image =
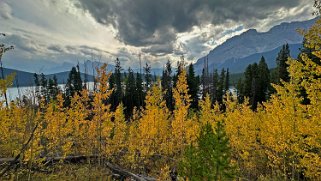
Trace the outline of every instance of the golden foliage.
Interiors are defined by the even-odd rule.
[[[147,94],[145,102],[145,109],[139,111],[135,110],[131,120],[126,122],[123,111],[123,105],[119,105],[115,112],[110,111],[110,106],[106,103],[111,93],[107,83],[109,76],[106,72],[106,64],[97,70],[98,74],[98,89],[92,93],[86,89],[72,98],[70,107],[64,107],[62,94],[57,95],[57,100],[46,104],[42,100],[38,108],[23,107],[12,102],[8,108],[0,105],[0,157],[13,157],[19,153],[23,144],[27,141],[31,134],[35,135],[23,154],[23,160],[30,163],[42,163],[41,159],[47,157],[75,155],[96,155],[107,158],[116,162],[122,160],[125,166],[142,171],[159,175],[159,179],[164,180],[168,179],[169,170],[175,165],[185,147],[195,141],[201,126],[207,123],[214,125],[216,121],[224,120],[226,132],[229,137],[233,161],[238,166],[240,175],[250,178],[260,178],[271,176],[284,179],[295,179],[303,176],[312,180],[321,178],[321,63],[310,59],[308,55],[302,54],[300,61],[292,59],[288,60],[291,82],[283,82],[282,86],[274,85],[276,92],[269,101],[259,106],[255,112],[248,105],[248,100],[243,104],[238,104],[227,95],[225,103],[226,111],[221,112],[218,104],[212,106],[209,96],[202,100],[200,106],[201,110],[196,114],[189,114],[190,98],[186,78],[186,72],[182,69],[173,92],[176,107],[172,113],[167,109],[162,90],[159,83],[154,85]],[[304,33],[306,40],[306,47],[313,49],[313,55],[321,60],[321,20],[318,20],[312,28]],[[0,81],[0,88],[3,92],[14,78],[10,78]],[[302,104],[302,88],[306,91],[310,104]],[[39,125],[38,129],[32,134],[34,126]]]

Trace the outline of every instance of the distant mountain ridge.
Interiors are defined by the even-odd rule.
[[[276,52],[272,51],[277,49],[281,46],[286,43],[297,46],[297,45],[302,43],[303,38],[297,31],[297,29],[307,29],[313,25],[317,18],[311,20],[299,22],[286,22],[276,26],[272,27],[269,31],[265,32],[258,32],[255,29],[251,29],[239,35],[232,37],[222,44],[210,51],[208,55],[197,60],[195,64],[195,69],[197,73],[201,73],[204,66],[204,59],[208,58],[209,69],[220,68],[230,68],[234,70],[231,72],[240,72],[244,70],[236,70],[233,68],[239,59],[240,63],[244,58],[247,58],[255,54],[266,54],[266,52],[274,53]],[[272,63],[267,63],[272,65]]]
[[[89,75],[97,75],[96,68],[97,67],[101,67],[104,63],[105,62],[93,61],[88,60],[81,63],[79,63],[79,66],[80,72],[85,73]],[[57,72],[66,72],[71,70],[71,68],[77,66],[77,64],[69,63],[70,62],[65,62],[60,65],[56,67],[50,69],[50,71],[48,70],[45,71],[50,73],[48,74],[53,74]],[[158,76],[161,75],[162,75],[163,69],[161,68],[153,68],[152,66],[151,70],[151,74],[154,75],[154,74]],[[107,64],[107,72],[114,72],[115,66],[110,64]],[[137,72],[140,73],[140,72],[144,73],[144,71],[143,66],[141,71],[139,68],[134,68],[131,70],[135,73]],[[128,68],[126,68],[122,67],[122,72],[128,72]]]
[[[28,86],[33,86],[35,85],[34,78],[34,73],[28,72],[12,69],[7,68],[3,68],[4,72],[5,77],[6,76],[12,73],[15,73],[15,79],[13,83],[14,88],[15,87],[19,86],[23,87]],[[58,82],[58,84],[65,84],[67,81],[69,75],[69,71],[64,71],[66,72],[60,72],[58,73],[45,75],[46,79],[53,78],[54,75],[56,75]],[[88,82],[95,80],[94,79],[94,76],[90,75],[87,75],[85,73],[81,73],[82,80],[84,80],[86,75]]]
[[[243,73],[248,65],[260,61],[262,56],[264,57],[269,68],[275,68],[276,66],[276,59],[278,54],[282,47],[283,46],[281,46],[269,51],[260,53],[256,53],[249,56],[243,58],[235,59],[234,58],[226,60],[224,63],[214,66],[214,68],[219,70],[225,68],[229,68],[230,73]],[[297,58],[300,52],[300,48],[302,48],[302,44],[289,44],[290,53],[291,57],[296,58]]]

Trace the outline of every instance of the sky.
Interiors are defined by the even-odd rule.
[[[139,56],[143,63],[148,63],[154,68],[162,68],[168,59],[174,63],[183,57],[188,62],[192,63],[228,39],[249,29],[256,29],[262,32],[267,31],[272,27],[283,22],[300,21],[312,19],[313,5],[313,0],[0,0],[0,33],[6,33],[7,37],[0,37],[0,42],[8,45],[14,45],[15,49],[5,54],[2,60],[5,67],[13,68],[31,72],[50,72],[50,69],[70,63],[74,64],[88,60],[99,61],[114,64],[114,60],[118,57],[124,68],[139,68]]]

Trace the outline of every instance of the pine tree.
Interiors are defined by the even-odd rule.
[[[39,98],[40,92],[39,88],[40,90],[40,82],[38,74],[34,73],[34,77],[35,89],[35,95],[38,99]]]
[[[70,70],[69,76],[67,80],[66,88],[65,99],[65,106],[69,106],[70,105],[70,101],[71,97],[73,97],[75,93],[81,94],[80,93],[83,87],[82,84],[81,75],[80,77],[79,66],[77,71],[76,67],[72,67],[71,72]]]
[[[115,101],[113,106],[112,109],[115,110],[116,108],[121,102],[123,98],[123,93],[122,84],[121,73],[122,69],[120,63],[120,61],[117,57],[116,62],[116,63],[114,71],[114,76],[116,87],[115,86],[115,90],[116,88],[115,93],[113,97],[115,97]]]
[[[123,101],[126,108],[125,109],[125,114],[127,119],[131,116],[135,105],[135,96],[137,95],[136,90],[136,86],[135,77],[133,72],[131,68],[129,68],[128,71],[128,79],[127,77],[125,92],[124,99]]]
[[[219,81],[219,76],[216,68],[213,73],[213,79],[212,83],[213,82],[211,93],[211,99],[212,103],[216,103],[218,100],[218,95],[219,97],[218,93]]]
[[[163,73],[161,81],[162,89],[165,93],[165,97],[167,108],[171,111],[173,111],[174,108],[173,103],[173,91],[172,74],[172,70],[171,63],[168,59],[168,62],[166,63],[166,67],[164,71],[163,69]]]
[[[259,88],[258,97],[258,101],[261,103],[266,101],[268,96],[268,92],[270,84],[270,72],[268,66],[265,61],[265,57],[264,59],[263,55],[258,65],[259,78],[258,76],[259,82],[258,84]]]
[[[224,86],[226,87],[224,89],[225,93],[229,91],[229,85],[230,81],[229,83],[230,79],[230,76],[229,69],[227,69],[226,72]]]
[[[48,81],[46,77],[42,72],[40,75],[40,88],[41,98],[42,96],[47,104],[49,102],[48,91]]]
[[[206,123],[201,129],[200,135],[197,140],[197,147],[190,145],[185,151],[183,159],[180,163],[180,171],[181,175],[186,177],[190,180],[229,180],[234,178],[235,173],[234,168],[231,164],[231,150],[229,144],[229,140],[226,134],[224,126],[221,122],[217,122],[216,127],[214,131],[210,123]]]
[[[54,75],[53,79],[49,78],[48,83],[48,93],[49,99],[51,99],[56,100],[58,93],[58,88],[57,79],[55,75]]]
[[[225,77],[226,79],[225,74],[226,72],[224,68],[221,71],[221,73],[219,77],[219,79],[217,91],[217,100],[219,104],[222,104],[223,102],[223,97],[225,94]]]
[[[145,94],[144,96],[143,85],[143,81],[141,76],[142,75],[137,72],[136,75],[136,84],[135,99],[135,103],[134,105],[138,108],[142,107],[143,105],[144,107]]]
[[[237,86],[236,84],[237,94],[237,98],[239,103],[243,103],[244,101],[244,95],[245,97],[244,92],[244,83],[242,78],[241,77],[238,81]]]
[[[290,45],[286,44],[282,46],[282,48],[278,54],[277,59],[276,57],[277,67],[277,75],[278,73],[277,79],[277,83],[280,83],[280,79],[281,80],[288,82],[290,78],[289,79],[289,74],[287,70],[288,66],[286,62],[287,62],[288,58],[290,57],[290,53],[289,46]]]
[[[250,98],[249,96],[250,100],[251,107],[254,111],[257,107],[259,92],[259,74],[258,65],[259,64],[255,63],[253,64],[252,65],[252,76],[251,89],[251,93],[250,96],[251,94]]]
[[[252,79],[253,75],[252,70],[252,64],[249,64],[244,73],[244,79],[243,86],[244,84],[243,90],[245,98],[246,97],[251,97],[252,95]]]
[[[146,61],[146,64],[144,68],[145,76],[145,81],[146,85],[145,86],[145,90],[149,90],[150,86],[151,88],[152,78],[151,71],[151,67]]]
[[[109,86],[109,90],[112,91],[112,92],[108,101],[109,102],[111,106],[111,110],[114,111],[115,111],[117,106],[116,105],[116,98],[117,100],[116,94],[115,79],[115,75],[116,74],[112,73],[111,74],[108,81]]]
[[[190,64],[189,66],[189,70],[187,76],[187,83],[189,88],[189,92],[188,92],[191,97],[192,101],[191,102],[191,108],[195,109],[196,111],[198,108],[198,93],[199,87],[197,79],[195,76],[195,74],[193,64]]]

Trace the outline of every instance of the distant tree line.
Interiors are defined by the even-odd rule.
[[[111,111],[115,111],[119,104],[123,104],[126,118],[129,119],[132,115],[135,109],[140,109],[145,107],[144,100],[149,89],[155,84],[159,83],[163,92],[167,107],[170,111],[174,111],[174,106],[173,89],[176,85],[177,79],[183,69],[187,70],[186,79],[187,77],[188,93],[191,99],[191,103],[190,110],[199,111],[199,101],[209,95],[212,104],[217,103],[220,107],[224,111],[224,98],[226,94],[233,94],[229,91],[230,81],[230,74],[229,69],[221,69],[220,72],[216,69],[210,72],[209,69],[207,59],[204,60],[204,66],[201,76],[196,75],[193,64],[186,66],[184,61],[179,61],[176,72],[173,72],[172,63],[168,60],[159,81],[156,76],[151,74],[151,67],[147,62],[143,69],[143,73],[134,72],[130,67],[125,73],[118,58],[115,60],[115,67],[108,80],[109,88],[111,95],[105,102],[110,104]],[[236,97],[239,103],[243,103],[248,97],[248,102],[253,110],[256,110],[257,106],[268,100],[271,94],[276,92],[271,84],[282,85],[283,82],[289,82],[290,80],[287,61],[290,56],[290,52],[289,45],[285,43],[282,47],[276,59],[277,68],[269,69],[265,59],[262,55],[260,62],[248,65],[243,76],[235,86],[236,90]],[[66,107],[71,105],[70,98],[76,94],[81,95],[81,91],[87,88],[81,77],[79,66],[72,68],[69,74],[67,82],[64,90],[59,90],[56,76],[47,80],[44,74],[39,75],[35,74],[36,96],[45,98],[48,103],[51,99],[55,100],[59,91],[63,92]],[[318,58],[312,54],[314,50],[303,45],[301,52],[305,54],[314,61],[318,63]],[[306,95],[306,91],[302,88],[301,92],[303,99],[302,103],[308,104],[309,101]],[[297,61],[300,61],[300,55]]]
[[[217,103],[222,104],[224,95],[228,92],[229,86],[229,70],[222,69],[220,75],[216,69],[212,73],[208,73],[208,69],[204,66],[203,73],[201,76],[196,75],[193,64],[186,67],[186,63],[183,61],[179,61],[176,72],[173,72],[172,63],[168,60],[161,75],[157,81],[157,76],[151,74],[151,67],[147,62],[143,69],[143,73],[134,72],[130,67],[125,73],[118,58],[115,60],[115,67],[108,80],[109,87],[109,91],[111,91],[111,96],[106,100],[106,104],[109,103],[112,111],[115,111],[119,104],[123,103],[125,115],[127,119],[132,116],[134,109],[140,109],[145,107],[144,100],[149,89],[155,84],[159,83],[162,88],[166,102],[166,106],[170,111],[174,111],[174,106],[173,89],[176,85],[179,76],[183,69],[188,71],[186,75],[188,87],[188,93],[191,98],[191,103],[190,110],[199,111],[199,101],[208,94],[210,95],[212,103]],[[70,106],[72,97],[76,94],[81,95],[82,90],[87,89],[86,82],[82,81],[79,65],[71,69],[66,83],[63,90],[59,89],[56,76],[47,80],[44,74],[34,74],[34,79],[36,87],[36,97],[45,98],[48,103],[51,99],[56,100],[56,97],[59,92],[63,93],[65,107]],[[96,87],[97,81],[95,81],[94,90]]]

